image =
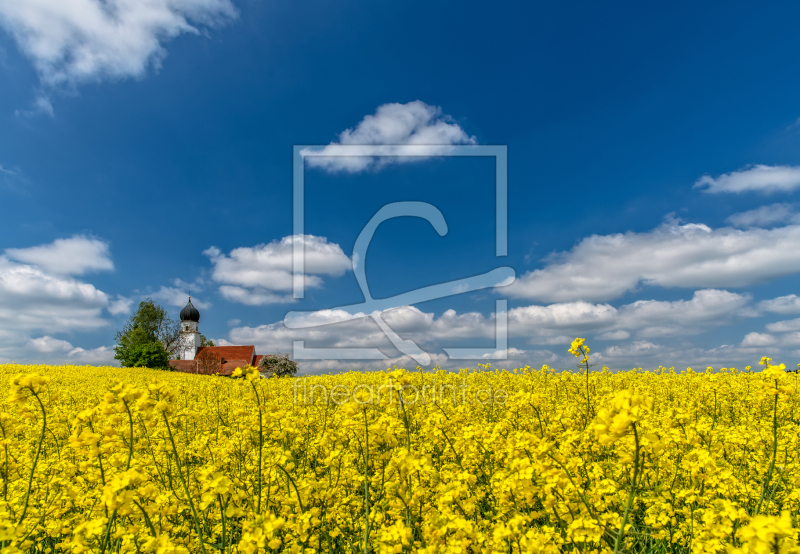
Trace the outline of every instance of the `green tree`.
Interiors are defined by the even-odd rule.
[[[115,349],[116,353],[115,358],[119,359],[121,363],[124,367],[146,367],[156,369],[169,369],[169,355],[160,343],[156,342],[132,342],[128,348],[119,348],[119,344]]]
[[[200,342],[199,347],[211,347],[215,346],[214,342],[212,340],[208,339],[203,335],[201,333],[200,338]]]
[[[149,298],[140,303],[136,313],[132,315],[122,330],[116,333],[115,359],[119,360],[124,367],[149,367],[161,369],[169,369],[169,358],[176,355],[180,346],[180,323],[169,316],[168,311]]]

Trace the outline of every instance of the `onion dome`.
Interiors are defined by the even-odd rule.
[[[186,321],[199,322],[200,316],[199,311],[195,308],[191,302],[191,297],[189,297],[189,300],[186,306],[181,310],[180,315],[180,321]]]

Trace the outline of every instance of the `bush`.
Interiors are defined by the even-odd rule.
[[[258,367],[264,376],[269,377],[274,376],[278,377],[293,376],[298,372],[298,363],[290,359],[288,353],[282,354],[278,353],[273,355],[265,355],[259,362]]]
[[[169,355],[160,342],[151,342],[147,343],[141,343],[132,345],[124,350],[119,352],[117,357],[121,362],[124,367],[145,367],[153,369],[171,369],[169,365]]]

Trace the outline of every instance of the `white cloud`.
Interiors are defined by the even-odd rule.
[[[756,312],[749,307],[751,297],[722,290],[704,289],[695,292],[690,300],[665,301],[647,300],[638,301],[615,308],[608,304],[593,304],[581,301],[540,306],[534,305],[511,309],[508,313],[509,333],[516,337],[530,337],[529,342],[536,344],[559,344],[568,343],[577,335],[595,337],[602,340],[624,340],[634,334],[641,338],[690,335],[702,333],[709,327],[728,324],[732,319],[755,316]],[[493,332],[493,326],[485,332]]]
[[[637,358],[648,357],[660,351],[662,347],[651,342],[645,341],[636,341],[628,345],[622,346],[613,346],[606,348],[603,352],[603,357],[608,358]]]
[[[212,279],[220,285],[220,293],[230,300],[250,305],[258,305],[293,302],[293,298],[288,293],[292,290],[293,246],[296,241],[303,241],[305,251],[305,287],[318,288],[322,286],[323,281],[320,275],[339,276],[352,269],[351,261],[338,244],[328,242],[326,238],[309,235],[303,236],[289,236],[277,241],[252,247],[242,247],[234,249],[227,255],[213,246],[204,251],[213,264]]]
[[[36,265],[46,272],[67,275],[82,275],[89,272],[108,270],[113,270],[114,266],[110,256],[108,243],[101,240],[80,235],[76,235],[67,239],[57,239],[51,243],[22,249],[11,248],[5,250],[5,254],[8,258],[24,263]]]
[[[116,299],[110,302],[108,308],[108,312],[113,315],[128,315],[131,311],[132,299],[117,295]]]
[[[776,299],[765,300],[758,303],[757,307],[759,310],[787,315],[800,313],[800,297],[794,294],[789,295],[775,298]]]
[[[600,334],[597,338],[601,340],[625,340],[630,338],[630,332],[623,330],[619,330],[615,331],[609,331],[605,333]]]
[[[114,351],[113,346],[104,346],[87,350],[83,348],[73,346],[70,342],[45,335],[28,341],[28,346],[38,353],[32,355],[32,359],[52,363],[106,365],[118,365],[114,358]],[[41,354],[45,355],[43,359]]]
[[[514,308],[508,311],[509,331],[512,335],[530,337],[530,343],[559,344],[572,339],[568,336],[580,332],[599,331],[612,328],[619,317],[618,309],[606,304],[593,304],[586,302],[574,302],[540,306],[536,305]]]
[[[476,144],[476,138],[470,136],[449,116],[443,113],[440,107],[432,106],[418,100],[406,104],[390,103],[379,106],[374,114],[366,116],[354,129],[347,129],[340,134],[338,142],[334,142],[323,150],[320,155],[307,156],[306,161],[310,167],[316,167],[332,172],[340,171],[353,173],[372,168],[379,168],[386,164],[409,162],[440,155],[453,145],[462,144]],[[353,145],[361,148],[348,149],[348,156],[332,156],[337,150],[337,145]],[[380,159],[374,156],[389,156]]]
[[[205,285],[205,281],[202,277],[198,277],[191,283],[181,280],[183,279],[177,278],[173,279],[173,285],[178,288],[187,290],[191,292],[193,290],[197,292],[203,290]]]
[[[67,341],[56,339],[50,336],[43,336],[29,341],[29,345],[37,351],[44,353],[66,353],[74,349],[73,345]]]
[[[699,188],[708,193],[739,193],[753,191],[768,193],[781,192],[790,192],[800,187],[800,167],[756,165],[746,169],[721,175],[716,178],[709,176],[703,176],[695,183],[694,188]]]
[[[148,294],[143,295],[143,298],[148,297],[165,303],[171,306],[183,308],[187,303],[189,299],[189,293],[188,289],[161,286],[158,291]],[[192,303],[199,309],[207,309],[212,305],[208,302],[204,302],[192,295]]]
[[[678,337],[702,333],[711,327],[729,324],[737,319],[755,315],[749,296],[718,290],[699,290],[689,300],[667,301],[639,301],[616,308],[607,304],[594,304],[579,302],[519,307],[508,310],[509,336],[513,339],[526,339],[530,344],[551,345],[567,345],[575,336],[622,341],[636,335],[639,340],[609,349],[603,356],[618,358],[638,354],[659,355],[670,350],[644,339],[655,337]],[[325,347],[348,348],[378,348],[390,358],[399,354],[374,321],[363,314],[353,314],[334,309],[305,314],[293,318],[291,330],[281,322],[253,327],[236,327],[230,331],[229,338],[231,344],[255,344],[260,352],[291,351],[293,340],[304,340],[306,348]],[[495,339],[495,314],[484,315],[476,312],[459,313],[450,309],[438,317],[410,305],[384,312],[385,322],[404,339],[411,339],[426,351],[435,353],[441,348],[465,344],[490,347]],[[509,354],[528,364],[543,363],[540,350],[523,351],[510,344]],[[317,325],[309,328],[297,328],[300,323]]]
[[[228,300],[240,303],[246,305],[254,306],[272,304],[278,304],[291,303],[296,300],[289,294],[276,294],[261,287],[246,288],[237,286],[227,285],[223,285],[219,287],[219,292]]]
[[[800,318],[796,319],[781,321],[773,323],[766,325],[766,329],[771,332],[777,333],[781,333],[793,331],[800,331]]]
[[[800,345],[800,332],[794,331],[796,332],[791,332],[781,335],[781,344],[784,346],[795,346]]]
[[[726,221],[736,227],[748,228],[751,227],[766,227],[786,223],[800,223],[800,215],[797,214],[794,205],[786,203],[778,203],[761,207],[729,216]]]
[[[14,175],[18,174],[16,172],[11,170],[4,167],[0,164],[0,173],[11,174],[9,175]]]
[[[749,332],[744,338],[741,343],[741,347],[756,347],[775,345],[777,342],[776,338],[770,334],[754,332]]]
[[[48,274],[37,266],[15,263],[4,256],[0,256],[0,328],[15,330],[71,331],[97,329],[109,323],[101,317],[101,311],[110,304],[107,295],[90,284],[79,281],[70,277]]]
[[[649,232],[639,233],[630,232],[603,236],[595,235],[585,238],[569,251],[551,255],[545,268],[528,272],[503,290],[513,297],[560,302],[577,300],[598,301],[612,299],[634,290],[642,284],[669,287],[700,288],[741,287],[800,272],[800,225],[792,225],[771,230],[761,229],[740,230],[729,228],[713,230],[705,225],[668,222]]]
[[[31,110],[25,110],[19,109],[15,110],[15,115],[20,116],[33,116],[43,114],[53,117],[54,115],[54,110],[52,104],[48,96],[41,94],[34,99]]]
[[[79,347],[75,348],[67,354],[67,359],[71,364],[104,365],[118,366],[119,362],[114,359],[115,352],[113,346],[102,346],[97,348],[87,350]]]
[[[783,355],[783,351],[777,345],[767,346],[745,346],[723,345],[712,348],[701,348],[681,345],[677,347],[665,347],[656,355],[653,361],[668,366],[673,365],[679,370],[686,367],[691,366],[698,370],[710,365],[718,369],[722,367],[738,367],[742,370],[746,365],[757,366],[762,355],[771,355],[776,359]]]
[[[59,333],[92,332],[107,328],[111,322],[104,318],[104,312],[119,313],[129,305],[129,300],[119,295],[113,302],[106,293],[74,276],[91,271],[114,269],[106,242],[81,236],[76,236],[68,239],[59,239],[50,244],[21,249],[9,249],[0,255],[0,359],[44,363],[71,363],[76,360],[109,360],[107,353],[101,349],[87,350],[77,349],[67,341],[53,337]]]
[[[736,317],[755,316],[756,312],[747,308],[750,302],[750,295],[743,295],[722,290],[706,289],[695,291],[691,300],[666,301],[642,300],[620,307],[618,326],[634,332],[640,337],[658,337],[688,335],[702,333],[710,326],[723,325]]]
[[[0,2],[0,23],[14,38],[23,52],[33,61],[42,82],[46,87],[73,86],[83,82],[144,76],[150,66],[158,68],[166,53],[162,43],[182,33],[200,33],[198,26],[212,27],[236,17],[237,13],[230,0],[25,0]]]

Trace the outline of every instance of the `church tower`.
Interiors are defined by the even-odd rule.
[[[199,311],[192,305],[190,296],[188,303],[180,312],[181,328],[181,359],[186,360],[194,360],[200,343],[200,334],[198,330],[198,325],[200,317]]]

